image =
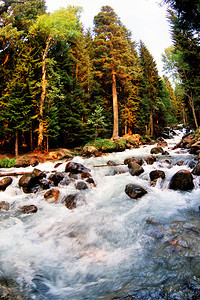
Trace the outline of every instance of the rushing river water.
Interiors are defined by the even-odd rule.
[[[189,192],[172,191],[168,189],[169,179],[180,169],[192,170],[188,164],[195,159],[184,150],[170,150],[181,138],[184,133],[180,133],[172,139],[167,140],[169,146],[163,149],[171,154],[167,156],[157,155],[158,159],[153,165],[143,164],[144,173],[136,177],[129,174],[127,166],[113,167],[92,167],[104,164],[109,160],[113,160],[117,163],[123,163],[124,159],[130,157],[139,157],[144,158],[149,156],[152,146],[146,146],[136,149],[97,158],[82,159],[76,156],[72,161],[80,163],[91,169],[92,176],[97,186],[82,192],[82,199],[76,209],[70,211],[61,203],[51,204],[44,200],[44,190],[34,194],[24,194],[18,186],[19,178],[13,178],[13,184],[0,194],[1,200],[9,202],[11,207],[8,211],[0,211],[0,286],[7,286],[18,291],[18,299],[65,299],[69,300],[96,299],[199,299],[200,291],[200,236],[199,207],[200,203],[199,188],[199,177],[194,176],[195,188]],[[149,192],[140,199],[134,200],[129,198],[125,193],[125,186],[130,183],[135,183],[141,185]],[[167,176],[165,180],[158,179],[156,186],[150,186],[149,172],[156,169],[163,170]],[[19,206],[35,204],[39,210],[34,214],[24,214],[19,210]],[[58,186],[62,196],[74,193],[75,189],[73,181],[69,186]],[[41,170],[50,171],[54,169],[55,163],[47,162],[36,167]],[[114,175],[114,170],[118,168],[124,168],[125,173]],[[61,172],[65,170],[66,163],[64,162],[56,170]],[[177,164],[179,160],[184,160],[184,165]],[[30,167],[23,170],[31,170],[34,168]]]

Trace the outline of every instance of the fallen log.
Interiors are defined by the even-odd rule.
[[[0,177],[3,177],[6,176],[4,177],[9,176],[19,176],[27,174],[31,174],[33,172],[28,171],[30,172],[26,171],[28,172],[14,172],[0,173]],[[44,172],[47,173],[52,173],[57,171],[53,170],[52,172],[48,171]]]
[[[109,165],[105,164],[107,165],[97,165],[93,166],[94,168],[97,167],[105,167],[116,166],[120,166],[125,164],[121,164]]]

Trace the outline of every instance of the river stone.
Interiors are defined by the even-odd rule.
[[[165,154],[165,153],[162,147],[155,147],[151,149],[150,153],[153,154]]]
[[[93,179],[94,178],[89,177],[91,178],[86,179],[86,182],[94,186],[95,188],[96,186],[96,185]]]
[[[78,194],[72,194],[70,195],[69,195],[65,197],[64,198],[62,201],[62,202],[67,208],[71,210],[75,208],[76,208]]]
[[[164,171],[160,170],[154,170],[152,171],[151,171],[149,175],[151,180],[151,181],[158,180],[156,179],[160,178],[164,179],[165,178],[165,174]]]
[[[6,177],[0,180],[0,191],[5,191],[6,189],[12,182],[13,181],[11,177]]]
[[[50,180],[55,184],[53,185],[58,186],[58,184],[59,184],[62,179],[63,181],[64,175],[62,172],[55,172],[55,173],[50,175],[49,177],[49,181]]]
[[[133,157],[132,158],[128,158],[124,160],[124,164],[127,165],[131,162],[134,162],[141,166],[143,164],[143,160],[139,158]]]
[[[0,204],[0,211],[1,209],[7,211],[8,211],[10,207],[10,204],[9,203],[5,201],[1,201]]]
[[[66,164],[65,171],[65,172],[69,172],[74,174],[83,173],[87,173],[91,171],[91,170],[83,166],[82,164],[73,162],[69,162]]]
[[[127,186],[126,184],[125,192],[130,198],[135,199],[136,199],[140,198],[147,193],[147,191],[145,189],[138,185],[134,184],[128,184]]]
[[[55,189],[51,189],[45,193],[44,196],[45,199],[48,200],[49,203],[56,203],[56,202],[58,199],[60,194],[59,190]]]
[[[107,163],[108,166],[116,166],[117,164],[117,163],[111,160],[110,159]]]
[[[40,179],[39,182],[40,185],[43,190],[46,190],[50,188],[52,184],[52,182],[48,180],[44,179]]]
[[[45,176],[46,178],[46,174],[40,170],[36,168],[34,168],[32,172],[32,175],[39,180],[40,179],[44,178]]]
[[[81,179],[91,178],[89,177],[91,177],[91,174],[89,173],[81,173]]]
[[[199,177],[200,173],[200,163],[198,163],[194,168],[192,171],[193,176],[194,175],[198,175]]]
[[[83,181],[78,181],[80,182],[77,182],[75,186],[76,186],[76,189],[80,190],[84,190],[89,188],[88,187],[87,184]]]
[[[150,165],[154,164],[155,160],[156,162],[156,156],[155,158],[152,154],[151,156],[149,156],[145,159],[146,163]]]
[[[181,170],[176,173],[175,173],[171,179],[169,186],[170,189],[176,190],[180,190],[184,191],[191,190],[194,188],[193,177],[191,173],[187,170]]]
[[[22,213],[28,214],[32,213],[36,213],[38,209],[37,208],[35,205],[26,205],[28,206],[18,207],[24,212]]]
[[[36,183],[39,183],[37,176],[36,178],[32,173],[29,173],[25,174],[20,178],[18,183],[21,188],[22,186],[22,188],[24,192],[25,193],[29,193],[33,192],[33,188],[38,184]]]
[[[134,162],[129,162],[128,165],[129,171],[132,176],[138,176],[144,172],[143,166],[142,168],[139,164],[138,164]]]

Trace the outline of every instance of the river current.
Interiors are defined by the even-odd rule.
[[[153,165],[143,164],[144,173],[139,176],[131,176],[126,166],[93,167],[99,165],[105,165],[110,159],[119,164],[123,164],[125,158],[132,157],[145,158],[150,155],[150,149],[156,145],[147,146],[101,157],[84,159],[80,157],[73,158],[74,162],[80,163],[91,169],[91,174],[97,186],[81,192],[82,196],[75,210],[68,210],[62,203],[52,204],[44,200],[44,190],[33,194],[24,194],[18,186],[19,177],[13,177],[13,183],[5,191],[0,193],[0,200],[9,202],[11,208],[7,211],[0,211],[0,293],[2,293],[1,286],[11,286],[16,292],[16,299],[67,299],[71,300],[94,299],[199,299],[200,291],[200,214],[199,177],[193,175],[195,187],[192,191],[186,192],[168,190],[169,180],[177,171],[183,169],[192,170],[192,163],[196,159],[185,150],[181,149],[170,150],[182,138],[183,132],[177,131],[177,135],[167,141],[169,146],[163,148],[170,153],[166,156],[156,154],[157,160]],[[125,186],[130,183],[137,183],[149,192],[137,201],[128,197],[125,192]],[[158,179],[155,186],[150,185],[149,172],[157,169],[165,171],[166,176],[165,180]],[[74,193],[75,187],[73,182],[66,186],[59,185],[60,197]],[[36,204],[38,211],[34,214],[24,214],[19,210],[19,206]],[[37,166],[39,170],[50,171],[54,170],[55,163],[48,162]],[[55,170],[64,172],[66,163],[65,161]],[[117,168],[124,169],[124,173],[114,175]],[[19,171],[32,171],[32,166]],[[8,170],[1,168],[1,173]]]

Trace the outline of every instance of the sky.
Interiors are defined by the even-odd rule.
[[[93,28],[93,19],[100,11],[102,6],[108,5],[113,8],[125,27],[132,32],[132,40],[138,42],[142,40],[151,53],[157,64],[159,73],[161,76],[163,67],[162,62],[162,54],[166,48],[172,44],[170,33],[170,26],[167,17],[166,6],[159,6],[159,0],[55,0],[46,0],[47,11],[52,12],[62,7],[66,8],[70,5],[82,7],[81,22],[86,30],[88,27]]]

